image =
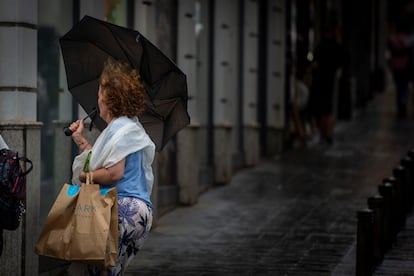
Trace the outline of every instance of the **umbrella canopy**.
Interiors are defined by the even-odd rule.
[[[157,150],[161,150],[168,140],[184,127],[189,124],[190,120],[187,110],[187,87],[186,76],[168,57],[137,31],[112,24],[86,15],[70,31],[60,38],[60,44],[64,62],[69,90],[78,102],[88,113],[97,107],[99,80],[105,62],[110,56],[114,59],[127,62],[138,71],[146,89],[145,102],[145,109],[139,118],[147,132],[156,145]],[[107,125],[100,117],[95,122],[98,128],[102,130]]]

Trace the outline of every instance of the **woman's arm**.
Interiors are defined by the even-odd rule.
[[[107,168],[101,168],[94,171],[92,171],[93,182],[96,183],[103,185],[113,184],[117,182],[122,178],[124,174],[125,162],[125,158],[112,166]],[[86,173],[82,171],[79,176],[80,181],[84,183],[85,183],[86,179]]]

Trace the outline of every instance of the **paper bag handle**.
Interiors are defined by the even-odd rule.
[[[88,172],[87,174],[86,172],[86,183],[87,185],[92,184],[94,184],[93,179],[93,174],[92,172]]]

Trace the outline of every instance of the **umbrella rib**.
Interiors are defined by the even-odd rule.
[[[65,40],[75,42],[79,42],[88,43],[93,45],[99,49],[103,52],[107,54],[107,55],[112,57],[112,56],[108,51],[94,43],[93,42],[82,39],[74,40],[76,39],[63,39]]]
[[[113,38],[115,39],[119,47],[128,61],[131,66],[133,65],[133,64],[129,58],[126,52],[121,45],[120,41],[115,33],[110,27],[111,26],[118,27],[120,26],[107,22],[105,22],[107,23],[102,25],[111,33]],[[138,71],[138,68],[137,69]]]
[[[126,58],[131,66],[131,68],[133,64],[129,58],[126,52],[123,48],[124,47],[119,46],[122,45],[120,44],[120,40],[118,38],[115,34],[115,32],[108,27],[107,27],[110,32],[111,32],[113,36],[123,53]],[[138,68],[137,69],[138,71]]]

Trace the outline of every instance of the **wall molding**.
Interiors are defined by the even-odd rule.
[[[8,92],[12,91],[13,92],[20,92],[37,93],[39,89],[31,87],[17,86],[0,86],[0,92]]]
[[[0,21],[0,27],[19,27],[31,29],[36,30],[38,29],[36,24],[29,23],[25,22],[18,22],[4,21]]]

